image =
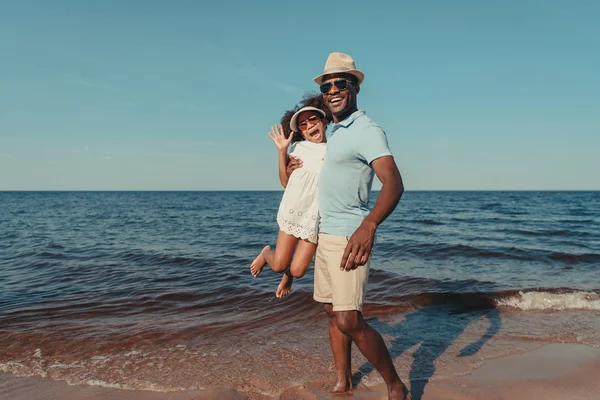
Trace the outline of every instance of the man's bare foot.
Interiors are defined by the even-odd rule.
[[[259,275],[266,264],[266,261],[264,256],[264,252],[270,250],[270,246],[265,246],[261,252],[255,259],[252,263],[250,267],[251,274],[255,279]]]
[[[287,274],[287,270],[283,275],[280,283],[277,289],[276,293],[276,297],[278,298],[282,298],[287,296],[291,291],[291,289],[293,281],[293,276]]]
[[[331,388],[331,393],[341,393],[352,392],[353,387],[352,380],[352,376],[353,375],[349,374],[345,376],[338,376],[334,385],[332,389]]]
[[[410,393],[406,387],[401,381],[399,384],[395,384],[389,387],[388,388],[388,399],[391,400],[411,400],[412,398],[410,395]]]

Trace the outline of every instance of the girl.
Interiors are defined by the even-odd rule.
[[[313,258],[316,248],[319,221],[317,195],[318,176],[323,163],[326,150],[325,129],[332,118],[326,114],[322,96],[307,97],[302,103],[303,107],[288,111],[282,119],[282,125],[273,127],[269,135],[277,147],[279,158],[279,175],[282,185],[286,188],[278,210],[277,221],[280,228],[275,251],[266,245],[250,266],[251,274],[256,278],[261,272],[265,264],[269,264],[274,272],[285,272],[276,292],[276,297],[281,298],[290,293],[293,279],[304,276]],[[289,178],[286,171],[288,160],[288,147],[290,156],[302,159],[302,167],[293,171]],[[286,132],[285,126],[288,119],[291,132]]]

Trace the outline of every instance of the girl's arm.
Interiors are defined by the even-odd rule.
[[[275,125],[268,134],[275,144],[277,148],[278,152],[278,168],[281,185],[285,188],[286,187],[289,179],[287,172],[288,158],[288,149],[293,137],[293,134],[290,134],[288,138],[285,138],[283,130],[281,125]]]
[[[289,178],[287,173],[287,169],[288,159],[287,149],[283,150],[278,150],[278,168],[280,181],[283,187],[286,189]]]

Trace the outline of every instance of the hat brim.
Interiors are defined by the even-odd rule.
[[[323,77],[327,75],[342,73],[349,74],[355,76],[358,80],[359,86],[363,82],[364,78],[364,74],[359,70],[355,69],[337,68],[333,68],[326,71],[320,75],[319,75],[313,79],[316,83],[320,85],[323,81]]]
[[[317,112],[321,114],[323,118],[326,118],[326,113],[322,110],[318,108],[312,107],[303,107],[295,113],[292,117],[290,121],[290,129],[295,132],[299,132],[299,130],[297,126],[297,119],[299,115],[303,112],[308,111],[312,111]]]

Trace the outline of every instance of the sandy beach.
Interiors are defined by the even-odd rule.
[[[486,362],[471,372],[463,375],[438,378],[435,374],[432,380],[424,385],[421,400],[466,400],[483,399],[498,400],[553,399],[590,400],[599,398],[600,382],[597,378],[597,372],[600,367],[600,349],[578,344],[545,344],[522,354],[515,354]],[[258,399],[300,400],[341,398],[327,393],[328,381],[315,381],[287,388],[279,396],[273,397],[254,392],[238,392],[229,388],[168,393],[123,390],[89,386],[70,386],[65,383],[39,378],[21,378],[6,374],[0,374],[0,395],[1,399],[24,400],[47,400],[51,399],[72,400],[175,400]],[[367,400],[386,399],[385,386],[381,384],[370,386],[359,384],[352,393],[342,398]],[[416,382],[423,387],[424,382]]]

